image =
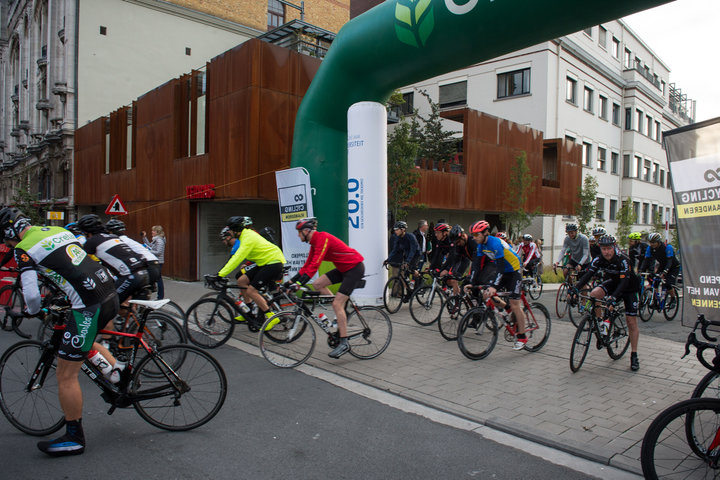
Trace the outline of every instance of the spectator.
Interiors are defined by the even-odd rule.
[[[158,259],[160,266],[160,275],[157,282],[157,289],[158,299],[164,299],[164,286],[162,278],[162,267],[164,263],[164,255],[166,243],[166,239],[162,225],[156,225],[151,228],[152,241],[148,241],[145,230],[141,232],[145,244],[148,245],[151,251]]]

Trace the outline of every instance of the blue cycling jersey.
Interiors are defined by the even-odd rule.
[[[477,253],[477,257],[484,255],[497,263],[498,272],[506,273],[516,271],[520,271],[522,267],[522,262],[517,254],[513,251],[512,247],[500,238],[493,236],[488,236],[485,244],[478,244]]]

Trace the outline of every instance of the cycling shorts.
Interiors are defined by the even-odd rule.
[[[679,266],[675,266],[671,268],[670,268],[668,272],[665,276],[664,285],[667,289],[668,288],[676,283],[680,268]]]
[[[456,261],[450,266],[449,270],[452,274],[456,276],[460,276],[464,275],[468,268],[470,264],[470,259],[466,257],[462,257],[461,259]]]
[[[350,296],[353,291],[364,275],[365,270],[363,261],[362,261],[346,272],[341,272],[337,269],[333,269],[325,274],[333,285],[334,284],[342,282],[338,292],[348,296]]]
[[[81,309],[71,310],[67,316],[67,322],[61,343],[58,350],[58,357],[70,361],[83,361],[94,342],[98,330],[104,328],[107,323],[115,318],[119,309],[118,294],[113,293],[100,304],[88,306]]]
[[[138,293],[143,288],[150,284],[149,275],[148,270],[143,268],[138,270],[127,276],[119,276],[115,283],[116,290],[119,298],[119,302],[122,303],[130,297]]]
[[[246,272],[245,274],[250,281],[250,285],[259,290],[265,287],[271,290],[275,282],[283,278],[283,263],[274,263],[261,266],[257,266]]]
[[[521,299],[522,283],[522,275],[518,270],[501,274],[500,278],[496,285],[496,289],[509,292],[509,299]]]
[[[639,298],[638,292],[632,291],[630,292],[624,292],[621,296],[624,302],[626,316],[638,316]],[[607,280],[598,286],[602,288],[606,295],[611,295],[615,290],[617,286],[617,281],[613,280]]]

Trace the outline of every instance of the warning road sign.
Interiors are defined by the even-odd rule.
[[[124,215],[128,214],[127,210],[120,199],[119,195],[115,194],[110,203],[105,211],[105,214],[110,215]]]

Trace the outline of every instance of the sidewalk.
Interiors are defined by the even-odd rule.
[[[460,353],[456,343],[443,340],[436,326],[422,327],[413,321],[405,304],[397,314],[391,315],[393,334],[390,346],[379,358],[362,362],[347,355],[336,361],[327,356],[329,349],[320,336],[309,364],[403,397],[486,425],[499,430],[606,464],[641,474],[639,458],[642,439],[649,424],[658,413],[674,403],[688,398],[705,371],[692,355],[680,360],[684,350],[684,343],[641,335],[639,350],[641,369],[635,373],[629,371],[629,351],[620,360],[612,361],[605,350],[591,348],[580,372],[573,374],[569,367],[569,353],[575,329],[571,323],[556,320],[551,310],[552,329],[548,343],[537,353],[511,351],[511,345],[500,337],[494,351],[486,359],[474,362],[467,359]],[[166,293],[185,309],[205,292],[202,282],[189,283],[165,280]],[[236,328],[234,338],[257,346],[257,336],[244,328]],[[553,291],[552,286],[546,284],[545,291]]]

